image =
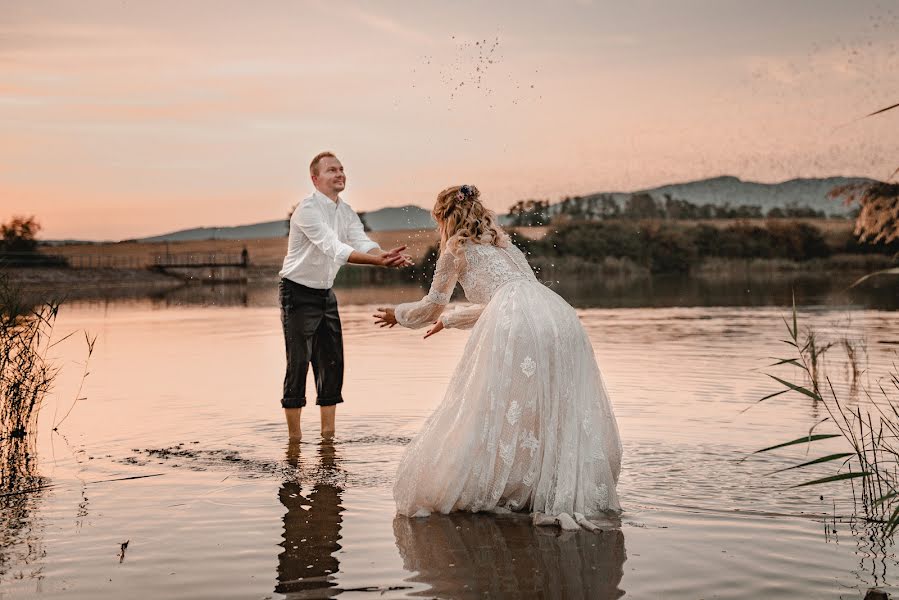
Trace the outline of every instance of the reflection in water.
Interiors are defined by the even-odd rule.
[[[895,542],[892,536],[885,534],[886,526],[881,522],[874,522],[859,518],[851,517],[844,520],[832,520],[824,519],[825,539],[828,543],[840,544],[840,533],[845,521],[848,526],[848,530],[855,542],[856,546],[857,567],[854,572],[859,584],[866,587],[877,587],[890,586],[893,578],[890,574],[896,565],[894,547]]]
[[[333,442],[325,441],[319,445],[320,468],[316,472],[311,491],[304,497],[302,483],[296,479],[285,481],[279,491],[279,499],[288,511],[284,516],[283,551],[279,554],[275,592],[285,594],[290,598],[319,598],[336,596],[340,591],[336,587],[335,576],[340,565],[336,555],[340,549],[342,514],[339,459]],[[287,452],[287,463],[294,467],[300,466],[300,443],[290,443]]]
[[[850,305],[885,310],[899,310],[899,297],[895,286],[854,288],[850,289],[850,285],[865,273],[861,272],[810,273],[806,274],[745,272],[701,275],[657,275],[649,277],[606,277],[599,280],[557,277],[544,274],[540,278],[577,308],[607,308],[729,306],[791,306],[794,291],[797,305],[846,306]]]
[[[16,580],[42,579],[43,563],[42,559],[47,555],[43,545],[43,536],[37,516],[41,497],[41,491],[31,493],[15,494],[0,497],[0,583]]]
[[[577,308],[734,306],[791,306],[794,289],[798,305],[855,306],[885,310],[899,310],[899,297],[894,286],[852,288],[848,287],[864,273],[852,272],[795,274],[791,273],[749,273],[697,275],[615,276],[588,278],[542,273],[539,278]],[[155,308],[170,308],[192,306],[218,306],[277,307],[277,278],[273,276],[271,281],[209,285],[187,284],[175,287],[151,288],[137,286],[74,288],[67,291],[67,305],[101,306],[107,304],[148,303]],[[341,306],[414,301],[427,292],[417,284],[381,284],[335,288]]]
[[[34,435],[18,436],[11,435],[4,438],[0,435],[0,494],[23,493],[23,491],[39,487],[43,483],[37,472],[36,453],[34,447]]]
[[[0,582],[16,579],[40,578],[42,567],[39,561],[45,554],[42,544],[42,538],[34,517],[41,495],[41,488],[48,483],[37,472],[35,453],[30,441],[34,436],[12,437],[0,440]]]
[[[590,533],[585,531],[563,532],[553,528],[534,527],[529,520],[518,515],[505,516],[458,513],[449,515],[432,515],[426,518],[395,517],[394,534],[406,570],[418,572],[410,580],[428,584],[432,587],[421,595],[429,597],[558,597],[600,600],[619,598],[625,593],[618,587],[623,575],[623,564],[626,559],[623,532],[619,529]]]

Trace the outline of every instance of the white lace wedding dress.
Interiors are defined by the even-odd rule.
[[[620,510],[616,487],[620,469],[622,450],[613,410],[589,340],[573,308],[536,278],[521,251],[508,241],[502,247],[466,241],[454,254],[446,250],[440,256],[429,293],[419,302],[398,305],[394,312],[399,325],[419,329],[441,318],[446,328],[473,328],[442,402],[407,448],[399,466],[393,493],[399,514],[422,517],[433,512],[511,510],[555,515]],[[472,305],[442,314],[458,280]]]

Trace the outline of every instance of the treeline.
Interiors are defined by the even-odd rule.
[[[31,217],[13,217],[10,221],[0,224],[0,267],[33,266],[67,266],[62,258],[41,254],[37,251],[38,245],[36,234],[42,228],[35,218]]]
[[[880,254],[899,257],[899,241],[876,244],[861,243],[850,235],[843,241],[829,244],[819,228],[804,222],[769,220],[763,227],[740,221],[722,228],[705,224],[689,225],[656,221],[618,221],[592,223],[578,222],[559,227],[540,240],[530,240],[521,236],[513,236],[514,242],[532,257],[575,257],[586,262],[602,262],[605,258],[628,259],[656,273],[669,272],[687,272],[706,258],[759,259],[783,259],[798,261],[827,258],[837,254]]]
[[[618,220],[592,223],[584,222],[570,223],[551,231],[541,240],[534,240],[510,231],[512,241],[526,254],[539,277],[541,268],[550,267],[563,270],[569,268],[586,273],[593,272],[597,266],[613,264],[626,271],[628,266],[654,273],[687,273],[707,259],[778,259],[801,262],[850,255],[876,255],[877,262],[899,261],[899,241],[873,244],[861,242],[851,235],[829,241],[818,227],[804,222],[770,220],[763,227],[739,221],[724,227],[655,221],[638,221]],[[403,269],[402,279],[428,285],[433,275],[439,249],[434,245],[415,266]],[[847,262],[836,260],[832,268],[842,268]],[[861,261],[847,261],[850,265]]]
[[[774,207],[765,212],[759,205],[742,205],[738,206],[707,204],[698,205],[666,194],[663,200],[657,200],[648,193],[630,194],[622,206],[611,194],[567,197],[554,206],[547,200],[522,200],[511,206],[507,215],[512,226],[534,226],[558,224],[574,221],[597,221],[615,219],[629,219],[633,220],[648,219],[684,220],[719,219],[750,219],[827,218],[826,212],[808,207],[789,204],[783,207]]]

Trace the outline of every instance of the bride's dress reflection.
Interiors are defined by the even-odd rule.
[[[393,524],[396,541],[406,570],[418,573],[408,579],[432,586],[423,595],[429,597],[520,597],[579,598],[597,600],[619,598],[625,594],[619,588],[625,559],[624,536],[620,529],[592,533],[584,531],[560,533],[558,529],[534,527],[529,519],[517,515],[505,516],[455,513],[448,515],[434,514],[426,518],[396,517]]]
[[[284,528],[282,545],[283,551],[278,555],[277,584],[274,591],[290,598],[319,598],[336,596],[340,591],[336,586],[335,575],[340,567],[336,554],[340,549],[342,515],[341,495],[339,459],[332,442],[322,442],[318,450],[320,467],[315,470],[311,489],[304,496],[302,482],[295,480],[284,481],[279,491],[279,499],[287,510],[283,518]],[[294,467],[299,467],[301,457],[299,444],[292,442],[287,451],[287,463]]]

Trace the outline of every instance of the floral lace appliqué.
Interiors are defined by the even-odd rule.
[[[523,477],[522,482],[525,486],[529,487],[533,484],[536,477],[536,472],[533,468]]]
[[[539,447],[539,441],[534,435],[532,431],[528,431],[526,437],[521,441],[520,447],[530,451],[530,455],[533,457],[535,452]]]
[[[504,463],[508,464],[512,463],[514,456],[514,445],[510,443],[511,444],[500,444],[499,454]]]
[[[459,280],[469,301],[477,303],[486,303],[500,286],[510,281],[534,277],[523,256],[519,260],[516,253],[520,254],[517,248],[503,249],[491,245],[474,243],[465,243],[463,250],[467,268],[460,275]],[[518,264],[518,260],[523,261],[524,266]]]
[[[536,363],[532,357],[527,356],[520,365],[522,372],[529,378],[535,373],[536,369]]]
[[[509,424],[514,426],[519,419],[521,415],[522,410],[520,406],[517,401],[513,401],[509,407],[506,415],[506,419]]]

